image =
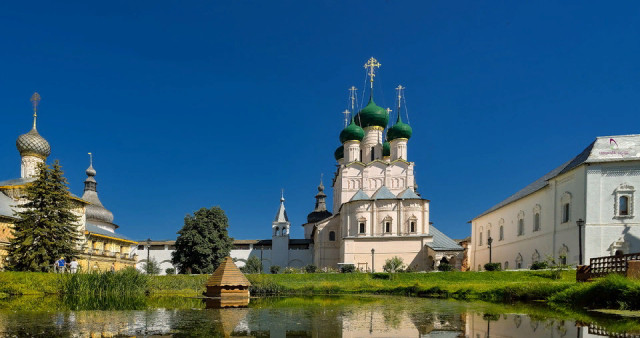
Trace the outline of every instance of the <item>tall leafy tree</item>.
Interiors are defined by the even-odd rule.
[[[73,205],[64,174],[57,159],[52,167],[45,164],[39,165],[38,175],[35,181],[27,185],[24,191],[26,203],[20,205],[21,211],[15,212],[18,219],[14,225],[9,250],[9,268],[13,270],[26,271],[47,271],[60,256],[70,260],[78,254],[77,245],[80,238],[77,228],[78,217],[72,213]]]
[[[229,255],[232,247],[233,239],[229,237],[227,229],[228,227],[228,219],[222,209],[216,206],[209,209],[205,208],[201,208],[192,215],[187,215],[184,220],[184,226],[178,233],[178,237],[175,244],[175,250],[172,255],[172,260],[173,264],[179,267],[180,273],[211,273],[221,264],[225,257]]]

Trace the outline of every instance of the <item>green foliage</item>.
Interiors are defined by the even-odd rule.
[[[233,239],[229,237],[227,229],[228,227],[228,220],[224,212],[221,208],[216,206],[209,209],[203,208],[197,211],[192,215],[187,215],[184,220],[184,226],[178,233],[178,237],[175,244],[176,248],[172,256],[172,261],[174,265],[179,267],[181,273],[186,273],[188,272],[198,274],[204,273],[208,274],[213,272],[229,254],[232,247]]]
[[[242,272],[247,274],[251,274],[262,273],[262,264],[260,260],[257,256],[251,256],[247,261],[247,263],[241,269]]]
[[[438,266],[438,270],[441,271],[445,272],[449,271],[453,271],[454,266],[448,263],[441,262]]]
[[[386,260],[384,266],[383,265],[383,270],[387,272],[394,273],[398,271],[403,269],[404,267],[403,259],[401,257],[395,256],[391,258]]]
[[[304,271],[307,273],[315,273],[317,270],[317,266],[313,265],[314,264],[309,264],[304,267]]]
[[[61,292],[68,296],[91,296],[96,297],[123,296],[144,295],[147,287],[148,280],[146,275],[139,272],[134,268],[130,267],[113,273],[109,272],[101,273],[99,272],[87,273],[65,274],[62,280],[62,285]]]
[[[270,272],[273,274],[278,274],[280,272],[281,268],[280,266],[276,265],[272,265],[270,268]]]
[[[159,274],[161,270],[159,265],[155,259],[151,258],[149,261],[144,263],[143,269],[147,275],[155,275]]]
[[[547,269],[549,266],[548,262],[544,261],[540,261],[542,262],[535,262],[532,264],[530,269],[533,270],[538,270]]]
[[[484,269],[487,271],[501,271],[501,267],[500,263],[487,263],[484,265]]]
[[[636,280],[632,280],[616,274],[611,274],[607,276],[590,283],[579,283],[565,290],[550,297],[549,300],[552,304],[561,305],[577,308],[604,309],[631,310],[640,310],[640,281]]]
[[[165,273],[168,275],[174,275],[176,273],[176,269],[172,267],[170,268],[165,269]]]
[[[284,269],[284,273],[286,274],[290,274],[297,273],[300,271],[298,269],[291,267],[287,267]]]
[[[355,265],[351,264],[345,264],[340,266],[340,272],[345,273],[352,273],[356,271]]]
[[[560,279],[563,271],[567,270],[570,266],[567,264],[563,264],[562,261],[565,260],[566,262],[566,255],[560,255],[558,261],[554,260],[556,259],[552,257],[547,257],[547,263],[549,267],[549,274],[550,278],[555,279]]]
[[[67,181],[57,159],[51,167],[42,163],[38,167],[39,173],[35,181],[27,185],[24,191],[27,202],[21,206],[25,209],[15,214],[20,219],[15,222],[12,232],[13,237],[10,242],[8,269],[18,271],[50,271],[55,261],[63,257],[68,261],[77,256],[78,252],[76,246],[80,238],[76,226],[79,218],[72,213],[73,206],[70,193],[68,192]]]

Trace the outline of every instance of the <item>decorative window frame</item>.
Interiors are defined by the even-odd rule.
[[[569,223],[571,222],[572,210],[572,206],[571,199],[572,201],[572,196],[570,192],[565,192],[562,196],[560,200],[561,202],[561,210],[560,214],[561,218],[560,223],[562,224]],[[565,205],[568,204],[568,215],[566,214]]]
[[[518,269],[522,269],[523,267],[522,262],[523,264],[523,258],[521,254],[519,252],[515,260],[516,264],[515,268]]]
[[[499,227],[499,241],[503,241],[504,239],[504,220],[505,219],[501,218],[498,223]]]
[[[367,220],[365,217],[361,217],[357,219],[358,229],[357,228],[358,232],[359,235],[363,235],[367,233]],[[360,224],[364,224],[364,232],[360,232]]]
[[[411,215],[407,220],[407,233],[409,233],[414,234],[418,232],[418,220],[416,216],[415,215]],[[414,231],[411,231],[411,225],[412,221],[414,224]]]
[[[524,211],[521,210],[518,214],[517,219],[517,236],[524,236],[525,232],[525,226],[524,221],[525,215]]]
[[[539,204],[535,204],[537,205],[533,208],[533,231],[531,232],[536,232],[541,230],[541,207]],[[536,215],[537,217],[537,223],[536,220]]]
[[[614,202],[614,219],[628,219],[634,217],[634,198],[635,188],[627,183],[623,183],[615,189],[614,193],[615,197]],[[628,215],[620,215],[619,205],[620,197],[627,197],[628,203]]]
[[[381,226],[382,226],[382,233],[385,234],[389,234],[393,233],[393,220],[391,216],[388,215],[383,218]],[[389,223],[389,231],[386,231],[386,224]]]
[[[532,255],[532,264],[538,262],[540,262],[541,257],[540,254],[536,248],[534,252]]]
[[[481,225],[481,227],[479,227],[478,236],[478,246],[482,246],[483,244],[483,233],[484,229]]]
[[[561,264],[565,264],[565,266],[568,260],[569,250],[569,249],[567,245],[563,243],[559,250],[558,251],[558,262]],[[563,262],[563,257],[561,256],[564,256],[564,260]]]

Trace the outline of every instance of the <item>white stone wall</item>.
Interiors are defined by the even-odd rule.
[[[162,245],[162,249],[156,247],[159,245],[152,245],[149,251],[149,258],[151,261],[155,260],[159,264],[160,270],[160,275],[164,275],[166,274],[165,270],[168,268],[176,268],[171,262],[171,255],[174,250],[170,249],[170,245],[166,244]],[[147,245],[140,244],[135,248],[135,252],[137,255],[136,269],[140,271],[144,272],[144,268],[147,261]]]

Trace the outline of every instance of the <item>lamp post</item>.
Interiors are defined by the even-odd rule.
[[[149,274],[150,269],[149,265],[150,261],[150,250],[151,240],[149,237],[146,242],[147,246],[147,254],[146,269],[145,269],[147,274]]]
[[[372,259],[372,263],[371,270],[372,273],[375,272],[374,267],[374,256],[375,250],[373,247],[371,250]]]
[[[492,263],[492,244],[493,240],[490,236],[487,240],[487,241],[489,248],[489,263]]]
[[[577,227],[578,225],[579,239],[579,265],[583,265],[582,245],[582,228],[585,224],[585,222],[584,220],[580,218],[580,219],[576,221]]]

